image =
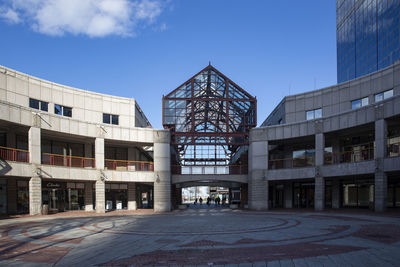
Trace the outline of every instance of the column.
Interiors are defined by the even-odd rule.
[[[340,194],[340,181],[336,179],[332,181],[332,208],[335,209],[341,208],[340,207],[340,201],[341,203]]]
[[[324,210],[325,206],[325,181],[323,175],[322,177],[321,168],[324,163],[324,155],[325,141],[324,134],[322,133],[317,133],[315,136],[315,183],[314,202],[314,206],[315,210],[320,210],[318,211]]]
[[[248,184],[248,199],[249,209],[258,210],[268,210],[269,207],[268,202],[268,181],[267,177],[268,161],[268,141],[253,141],[250,134],[250,142],[248,156],[249,165]]]
[[[136,183],[128,183],[128,210],[135,210],[137,209],[136,194]]]
[[[104,138],[96,138],[95,141],[95,161],[96,169],[103,170],[104,168]]]
[[[32,176],[29,182],[29,203],[30,215],[41,215],[42,209],[42,179],[38,176]]]
[[[171,210],[171,170],[170,166],[171,162],[170,157],[170,132],[166,130],[153,130],[154,148],[154,212],[165,212]]]
[[[36,127],[30,127],[28,134],[28,138],[29,138],[28,142],[29,150],[29,162],[33,164],[41,164],[41,129]]]
[[[95,186],[96,207],[96,213],[105,213],[105,182],[102,180],[97,180]]]
[[[128,161],[136,161],[136,150],[138,150],[134,147],[128,147]],[[135,164],[132,164],[128,166],[128,171],[133,171],[137,170],[135,168]]]
[[[85,184],[85,211],[93,211],[93,187],[92,183],[88,182],[86,183]]]
[[[387,142],[387,122],[383,118],[375,121],[375,147],[376,145],[375,154],[375,200],[374,198],[375,204],[375,211],[385,211],[387,203],[387,176],[385,172],[383,166],[385,156],[386,158]]]
[[[284,207],[287,208],[292,208],[293,206],[293,184],[292,182],[288,182],[284,184]]]

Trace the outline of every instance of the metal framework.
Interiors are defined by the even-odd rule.
[[[163,127],[172,131],[172,137],[171,143],[176,149],[176,158],[172,165],[189,166],[201,166],[237,164],[240,157],[233,157],[240,147],[248,145],[248,138],[249,130],[256,126],[256,99],[212,66],[209,65],[204,69],[167,95],[163,97]]]

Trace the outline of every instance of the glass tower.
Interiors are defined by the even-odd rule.
[[[337,41],[337,77],[338,83],[344,82],[381,69],[387,67],[400,58],[400,44],[399,40],[400,22],[400,0],[336,0],[336,19]]]

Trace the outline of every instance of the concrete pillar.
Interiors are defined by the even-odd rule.
[[[268,181],[267,177],[268,161],[268,141],[252,141],[252,132],[250,132],[250,142],[248,156],[249,163],[248,186],[248,201],[249,209],[258,210],[268,210],[269,206],[268,199]]]
[[[29,152],[29,162],[33,164],[41,164],[41,129],[36,127],[30,127],[28,134],[28,138],[29,138],[28,142]]]
[[[323,176],[322,175],[321,170],[321,166],[323,166],[324,162],[324,154],[325,142],[325,138],[323,133],[317,133],[315,136],[315,183],[314,202],[314,206],[315,210],[320,210],[318,211],[324,210],[325,206],[325,181]]]
[[[7,194],[8,214],[16,214],[17,212],[17,182],[15,178],[14,177],[7,179]]]
[[[287,208],[292,208],[293,206],[293,183],[291,182],[286,182],[284,186],[284,207]]]
[[[95,186],[96,207],[96,213],[105,213],[105,182],[101,180],[97,180]]]
[[[104,170],[104,156],[105,155],[104,150],[105,150],[104,145],[104,138],[96,138],[95,141],[95,161],[96,169]]]
[[[135,210],[137,209],[136,194],[136,183],[128,183],[128,210]]]
[[[85,184],[85,211],[93,211],[93,188],[92,183],[88,182],[86,183]]]
[[[387,176],[384,172],[383,163],[386,156],[387,146],[387,122],[383,118],[375,121],[375,182],[375,200],[374,198],[375,211],[385,211],[387,204]]]
[[[42,211],[42,180],[39,176],[35,176],[31,178],[29,182],[29,205],[30,215],[41,215]]]
[[[336,179],[332,181],[332,208],[335,209],[341,208],[340,207],[340,201],[341,203],[340,194],[340,181]]]
[[[171,176],[170,143],[170,132],[166,130],[158,130],[153,132],[154,146],[154,211],[158,212],[162,212],[171,211]]]

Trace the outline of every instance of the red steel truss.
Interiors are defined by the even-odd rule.
[[[163,126],[167,129],[171,129],[172,137],[171,143],[175,148],[176,155],[173,164],[182,166],[205,165],[216,165],[247,164],[247,157],[245,162],[240,162],[242,157],[234,155],[248,150],[238,148],[248,146],[248,138],[249,130],[256,126],[256,99],[212,66],[209,65],[187,81],[167,95],[163,97]]]

